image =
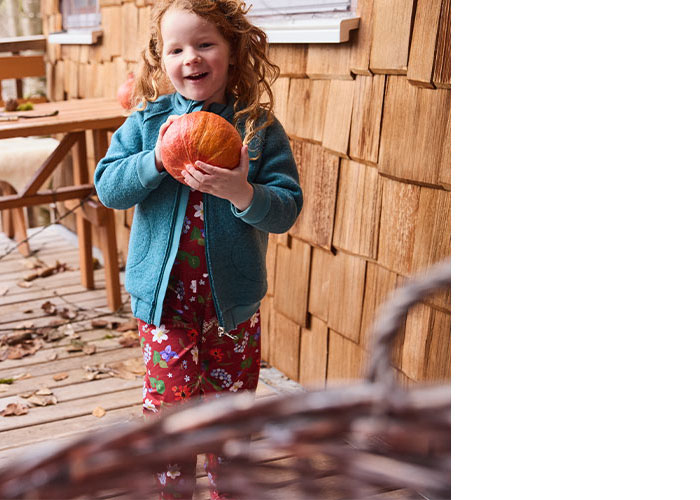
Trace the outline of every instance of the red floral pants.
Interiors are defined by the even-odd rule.
[[[191,191],[176,259],[170,278],[164,301],[161,325],[151,325],[139,320],[139,329],[146,371],[144,379],[144,414],[148,416],[156,414],[162,409],[193,397],[215,397],[224,391],[256,391],[260,366],[260,331],[259,310],[248,320],[222,336],[218,335],[218,323],[213,303],[204,250],[203,205],[201,192]],[[167,470],[156,475],[161,498],[191,498],[195,483],[196,456],[186,463],[168,464]],[[209,454],[205,464],[211,485],[212,498],[227,498],[216,487],[218,466],[224,459]]]

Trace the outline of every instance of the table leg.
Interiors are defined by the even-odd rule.
[[[100,206],[106,212],[102,218],[104,222],[98,228],[99,236],[104,263],[107,299],[109,308],[115,312],[121,305],[121,291],[119,277],[119,270],[114,212],[110,209]]]
[[[94,289],[94,273],[92,249],[92,243],[91,224],[87,219],[79,214],[76,215],[77,234],[79,246],[79,258],[81,273],[81,282],[84,287],[88,289]],[[88,183],[87,152],[85,134],[80,134],[78,141],[73,147],[73,176],[75,185]]]
[[[116,235],[115,216],[114,211],[105,207],[100,205],[105,215],[99,219],[103,222],[98,229],[100,235],[101,247],[104,260],[105,276],[108,305],[111,310],[116,311],[121,305],[121,290],[119,278],[119,267]],[[108,146],[107,135],[107,130],[93,130],[93,140],[95,160],[98,161],[106,154]]]

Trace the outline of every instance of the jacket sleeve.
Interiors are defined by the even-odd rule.
[[[153,149],[144,149],[143,114],[138,112],[130,115],[121,127],[113,134],[111,142],[105,157],[99,161],[95,171],[94,182],[99,199],[107,207],[117,209],[127,209],[142,201],[152,192],[169,173],[157,171],[155,164],[155,153]]]
[[[256,228],[269,233],[284,233],[292,227],[302,209],[303,199],[296,163],[292,154],[290,143],[281,124],[275,119],[274,123],[267,128],[262,151],[259,159],[260,163],[257,173],[251,183],[254,190],[252,202],[246,210],[240,211],[231,205],[234,215]]]

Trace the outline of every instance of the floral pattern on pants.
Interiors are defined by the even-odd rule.
[[[259,311],[236,328],[220,336],[211,290],[204,249],[203,208],[201,193],[192,190],[189,200],[177,255],[165,296],[161,325],[151,325],[139,320],[139,329],[145,365],[143,411],[146,416],[156,415],[161,410],[193,397],[216,397],[223,392],[256,391],[260,366],[260,330]],[[196,456],[185,463],[169,464],[166,470],[156,475],[161,498],[191,498],[195,483]],[[217,469],[223,458],[207,454],[206,468],[212,486],[212,498],[227,498],[224,494],[216,490]]]

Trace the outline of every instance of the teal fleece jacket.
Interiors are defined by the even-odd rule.
[[[132,113],[113,135],[107,154],[97,165],[94,180],[99,199],[107,208],[126,209],[135,206],[131,230],[126,268],[125,287],[131,298],[133,316],[150,324],[160,325],[164,298],[170,273],[177,251],[190,189],[165,172],[158,172],[155,165],[155,147],[160,127],[171,114],[179,115],[202,109],[202,102],[191,101],[176,93],[163,96],[147,106],[145,110]],[[231,330],[254,314],[267,290],[266,256],[268,233],[283,233],[293,225],[301,210],[303,201],[297,168],[286,133],[276,118],[273,124],[257,133],[249,145],[251,158],[248,179],[255,190],[251,204],[245,211],[239,211],[227,200],[203,193],[205,249],[213,298],[220,329]],[[233,122],[233,100],[231,96],[226,105],[214,104],[207,109]],[[244,128],[240,123],[239,132],[244,137]]]

